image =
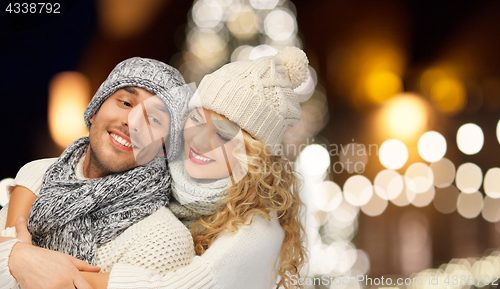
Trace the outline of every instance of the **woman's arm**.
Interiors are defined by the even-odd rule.
[[[9,203],[9,208],[5,227],[14,227],[17,219],[20,215],[26,219],[28,219],[30,210],[33,203],[37,197],[32,191],[25,187],[21,186],[15,186],[12,190]]]
[[[204,255],[195,257],[189,265],[174,272],[169,272],[163,275],[156,274],[151,270],[143,269],[127,264],[118,263],[114,265],[109,277],[108,288],[113,289],[136,288],[161,288],[165,289],[176,288],[186,288],[196,289],[215,288],[219,289],[226,288],[252,289],[257,288],[271,288],[276,283],[277,263],[284,236],[283,230],[276,219],[269,221],[258,214],[251,225],[239,227],[238,231],[234,233],[225,232],[221,233]]]
[[[109,273],[96,273],[84,272],[80,272],[81,274],[90,285],[93,289],[106,289],[107,287],[109,277]]]

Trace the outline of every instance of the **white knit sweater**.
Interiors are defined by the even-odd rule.
[[[279,255],[284,236],[284,232],[277,219],[268,220],[261,216],[256,216],[250,225],[240,227],[236,233],[221,233],[204,255],[194,257],[191,234],[168,209],[163,208],[127,229],[124,233],[107,243],[100,245],[97,252],[97,265],[101,267],[103,272],[111,272],[107,288],[267,288],[275,288]],[[56,159],[46,159],[29,163],[19,171],[13,185],[21,185],[27,187],[36,194],[39,194],[44,172]],[[0,288],[14,288],[12,277],[7,266],[10,253],[14,244],[13,242],[0,243]],[[5,227],[7,207],[0,211],[0,229]]]

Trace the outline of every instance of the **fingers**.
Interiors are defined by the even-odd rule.
[[[94,272],[98,272],[102,269],[99,267],[91,265],[84,261],[80,260],[68,255],[69,258],[72,263],[79,271]]]
[[[31,236],[27,228],[27,222],[25,218],[21,216],[17,218],[15,226],[16,228],[17,233],[17,237],[16,238],[21,240],[26,243],[31,244]]]
[[[74,284],[75,288],[82,289],[93,289],[89,284],[84,278],[84,277],[79,274],[76,275],[74,279]]]

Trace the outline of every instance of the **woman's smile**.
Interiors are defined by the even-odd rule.
[[[196,151],[191,147],[190,146],[189,159],[194,163],[200,165],[206,165],[215,162],[216,160],[210,158]]]

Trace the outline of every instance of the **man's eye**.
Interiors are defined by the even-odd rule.
[[[128,107],[132,107],[132,105],[128,102],[120,100],[119,102]]]

